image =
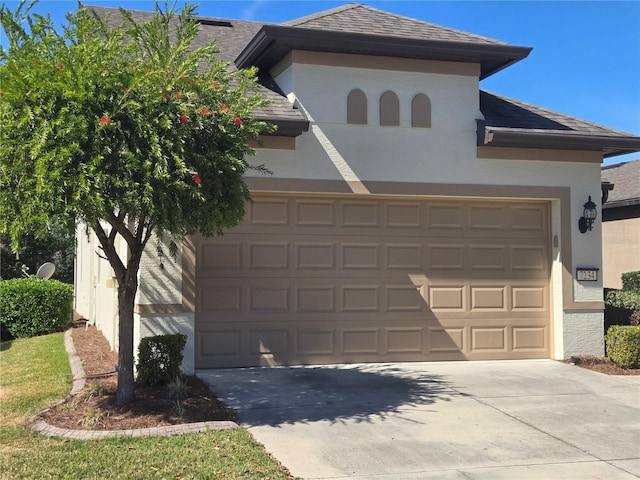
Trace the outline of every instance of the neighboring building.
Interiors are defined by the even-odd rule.
[[[577,228],[587,198],[599,199],[602,158],[640,151],[640,138],[479,89],[481,80],[527,57],[530,49],[381,11],[363,5],[351,4],[278,25],[234,20],[201,19],[200,42],[216,39],[221,58],[241,67],[259,66],[264,94],[273,100],[272,106],[255,114],[280,126],[276,135],[266,137],[253,162],[265,165],[274,175],[246,178],[255,202],[248,206],[245,222],[217,239],[187,238],[175,262],[165,258],[163,271],[152,245],[141,265],[136,313],[136,337],[180,330],[189,336],[183,369],[262,365],[441,360],[560,358],[581,354],[603,355],[603,313],[602,280],[578,281],[576,267],[602,268],[601,220],[583,235]],[[96,238],[80,233],[76,308],[116,342],[115,295],[109,266],[95,256]],[[142,21],[149,13],[133,12],[135,18]],[[95,8],[99,14],[114,10]]]
[[[602,181],[613,185],[613,189],[609,191],[608,196],[602,207],[603,267],[603,287],[608,288],[622,288],[621,277],[622,273],[633,271],[640,271],[640,160],[610,165],[602,168]]]

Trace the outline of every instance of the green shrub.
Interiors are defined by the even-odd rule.
[[[137,378],[138,382],[149,385],[167,385],[177,377],[180,376],[180,368],[183,358],[183,350],[186,344],[187,337],[183,334],[169,334],[142,338],[140,342],[138,353]]]
[[[70,325],[72,312],[73,286],[56,280],[43,280],[31,277],[32,278],[19,278],[0,281],[0,321],[3,331],[15,338],[31,337],[65,330]]]
[[[622,325],[638,325],[640,322],[640,271],[622,273],[622,277],[623,290],[609,290],[605,289],[605,325],[617,324]]]
[[[626,272],[621,275],[622,283],[622,290],[627,291],[635,292],[636,294],[640,295],[640,271],[636,271],[632,272]]]
[[[640,326],[622,326],[616,325],[610,327],[606,335],[607,353],[610,360],[620,367],[627,369],[640,367]]]

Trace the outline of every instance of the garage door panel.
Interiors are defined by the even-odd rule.
[[[376,328],[351,328],[342,330],[341,335],[342,350],[345,355],[362,354],[366,354],[379,355],[383,353],[381,337],[381,331]]]
[[[443,353],[456,353],[463,352],[468,349],[465,339],[466,336],[464,327],[456,327],[444,328],[439,326],[429,328],[429,352],[432,353],[436,352]]]
[[[513,350],[524,353],[529,352],[538,352],[545,353],[548,347],[548,328],[544,325],[539,326],[528,326],[521,327],[517,326],[513,326],[511,330],[512,336]]]
[[[196,363],[198,368],[258,365],[274,365],[348,362],[539,358],[549,358],[550,313],[548,203],[495,201],[411,200],[309,196],[290,198],[283,195],[256,196],[244,223],[220,238],[196,240]]]

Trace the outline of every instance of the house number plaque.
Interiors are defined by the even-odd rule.
[[[598,281],[598,268],[580,268],[580,267],[576,269],[576,279],[579,281]]]

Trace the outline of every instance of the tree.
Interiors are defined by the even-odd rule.
[[[177,12],[166,4],[161,8],[157,5],[150,21],[137,24],[128,12],[121,9],[117,18],[100,19],[81,4],[76,12],[68,15],[62,33],[57,32],[49,18],[31,14],[23,2],[13,13],[2,6],[0,19],[8,40],[8,48],[0,50],[0,128],[0,230],[11,236],[13,248],[17,250],[22,233],[30,229],[41,233],[53,221],[74,219],[93,230],[118,282],[119,356],[117,403],[121,405],[134,401],[133,342],[133,313],[141,255],[152,234],[171,236],[170,250],[176,251],[180,238],[199,232],[206,236],[221,234],[224,229],[237,224],[244,215],[244,203],[251,198],[243,177],[250,166],[244,158],[254,153],[247,143],[272,127],[252,117],[252,112],[266,102],[256,91],[255,70],[237,71],[215,60],[216,47],[212,44],[196,48],[193,43],[198,31],[192,4]],[[127,258],[120,258],[114,245],[120,235],[128,246]]]
[[[20,250],[17,254],[12,252],[10,248],[11,241],[8,235],[0,234],[0,278],[5,279],[24,277],[25,273],[29,275],[36,275],[38,267],[47,262],[53,262],[56,268],[53,278],[65,283],[73,284],[74,279],[75,238],[73,226],[53,223],[46,234],[37,236],[28,232],[23,235],[20,242]]]

